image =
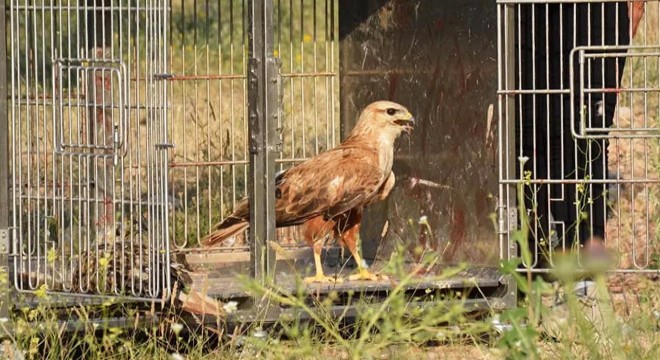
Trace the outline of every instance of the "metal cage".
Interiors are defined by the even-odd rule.
[[[250,25],[248,1],[240,0],[188,2],[179,0],[172,3],[172,75],[169,79],[172,103],[170,130],[175,145],[170,166],[171,196],[176,198],[181,210],[171,215],[170,230],[177,251],[190,253],[190,262],[223,261],[239,262],[249,258],[250,248],[244,235],[232,239],[211,251],[201,250],[206,256],[198,256],[200,249],[196,246],[215,224],[232,211],[237,201],[248,195],[250,155],[248,103],[248,74],[251,70],[248,36]],[[337,0],[300,1],[274,0],[269,11],[273,19],[267,30],[270,34],[272,51],[268,56],[272,59],[277,82],[273,88],[273,105],[277,114],[275,129],[275,172],[335,146],[340,141],[337,25]],[[278,237],[284,247],[298,247],[296,229],[278,230]]]
[[[26,293],[42,289],[66,294],[126,296],[141,299],[161,299],[172,291],[171,255],[182,255],[193,270],[193,286],[222,299],[247,297],[235,275],[249,273],[258,278],[274,277],[279,287],[294,289],[296,276],[310,270],[312,250],[303,244],[298,228],[275,229],[272,213],[275,173],[338,144],[365,105],[374,100],[389,99],[405,104],[420,121],[417,131],[397,145],[394,169],[398,183],[388,200],[368,210],[361,233],[365,258],[376,268],[383,268],[392,255],[402,250],[409,270],[416,272],[421,254],[436,254],[437,266],[423,271],[408,292],[462,290],[464,295],[484,306],[502,307],[502,301],[488,301],[489,297],[511,302],[512,289],[497,270],[500,254],[494,219],[498,204],[496,121],[498,50],[498,7],[487,0],[436,1],[432,0],[176,0],[148,1],[98,0],[76,3],[17,0],[6,2],[8,69],[8,164],[0,169],[9,181],[7,237],[0,221],[0,240],[9,239],[8,256],[14,287]],[[197,244],[245,195],[250,197],[252,212],[249,232],[209,250]],[[310,293],[362,290],[382,295],[393,287],[389,282],[346,284],[335,286],[312,286]],[[324,258],[328,273],[345,273],[350,262],[330,245]],[[467,261],[472,266],[451,279],[437,279],[444,267]]]
[[[6,27],[9,76],[8,139],[9,165],[10,257],[13,283],[19,291],[49,290],[54,292],[154,298],[169,290],[169,255],[167,217],[167,172],[169,142],[166,128],[168,85],[159,77],[169,70],[168,41],[169,18],[166,1],[144,3],[129,1],[105,1],[98,0],[73,4],[42,1],[7,1]]]
[[[269,273],[283,290],[295,290],[297,276],[303,275],[313,267],[311,252],[296,228],[279,229],[275,234],[269,210],[273,175],[281,169],[335,145],[350,131],[361,109],[376,99],[391,99],[406,105],[421,121],[419,129],[397,146],[394,169],[398,184],[387,201],[368,209],[360,235],[364,256],[376,271],[385,267],[394,253],[404,254],[409,271],[422,271],[410,294],[421,289],[450,290],[480,287],[482,291],[464,291],[473,299],[486,300],[483,293],[498,299],[508,295],[506,281],[498,271],[499,247],[492,217],[497,207],[495,120],[497,52],[496,7],[484,0],[441,2],[429,0],[411,1],[275,0],[265,3],[266,9],[241,2],[221,2],[221,9],[201,3],[185,11],[214,36],[219,35],[212,24],[219,18],[234,24],[244,19],[252,43],[231,24],[223,31],[221,44],[201,33],[181,32],[182,50],[172,50],[173,66],[185,56],[190,74],[173,71],[172,91],[185,87],[178,96],[172,95],[174,111],[170,126],[186,126],[186,131],[172,131],[174,167],[170,172],[171,195],[183,200],[181,209],[170,222],[177,252],[186,253],[189,265],[207,270],[195,279],[195,288],[227,300],[246,296],[234,274],[252,272],[257,278]],[[231,211],[233,206],[246,193],[265,211],[253,215],[249,233],[211,249],[199,249],[196,244],[209,227]],[[382,294],[393,286],[388,281],[370,283],[346,283],[335,285],[309,285],[310,293],[321,294],[359,290]],[[324,258],[325,273],[345,275],[352,270],[351,259],[342,257],[338,249],[329,245]],[[444,268],[466,261],[472,266],[452,279],[438,278]],[[439,260],[434,268],[419,270],[420,254],[435,254]],[[254,22],[263,12],[271,13],[257,27]],[[212,61],[218,53],[224,54],[222,65]],[[239,108],[238,100],[247,97],[247,108]],[[250,132],[258,125],[268,134]],[[190,49],[197,49],[195,58],[188,55]],[[262,85],[266,93],[254,93]],[[277,239],[276,249],[267,243]],[[173,28],[185,29],[172,20]],[[466,123],[470,141],[465,141]],[[256,143],[244,139],[247,133]],[[209,96],[222,91],[222,97]],[[182,140],[191,145],[181,147]]]
[[[503,259],[518,256],[516,235],[528,237],[531,262],[524,263],[538,271],[546,271],[555,266],[558,255],[570,251],[578,253],[581,267],[586,256],[602,244],[615,255],[615,271],[657,271],[659,258],[658,226],[660,218],[657,210],[660,170],[658,166],[660,123],[660,52],[660,9],[656,1],[521,1],[498,0],[499,75],[498,82],[500,124],[499,131],[500,163],[500,225]],[[529,225],[529,234],[514,235],[514,230],[524,228]],[[516,206],[524,203],[524,210],[518,211]]]

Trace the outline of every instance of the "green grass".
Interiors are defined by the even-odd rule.
[[[316,299],[305,294],[303,285],[293,293],[284,292],[274,284],[263,285],[247,278],[240,278],[246,289],[268,308],[280,306],[301,311],[310,321],[283,315],[275,324],[259,322],[242,325],[230,331],[222,325],[202,327],[172,307],[169,301],[149,307],[136,307],[119,299],[109,300],[97,306],[78,306],[62,309],[43,290],[36,293],[39,304],[36,308],[21,308],[13,317],[15,332],[7,339],[29,359],[54,359],[82,357],[88,359],[118,358],[162,359],[176,353],[188,359],[314,359],[327,356],[345,359],[419,359],[436,358],[459,359],[479,358],[536,359],[650,359],[660,357],[660,343],[658,339],[660,289],[651,282],[644,290],[637,290],[638,304],[631,313],[626,314],[613,306],[603,277],[596,277],[598,296],[589,305],[569,292],[565,296],[566,305],[559,310],[544,302],[555,294],[553,286],[540,280],[533,280],[515,270],[520,259],[502,263],[502,271],[512,276],[524,293],[517,307],[502,312],[490,311],[471,313],[464,302],[464,294],[442,297],[432,291],[411,299],[401,290],[413,280],[415,275],[404,271],[403,258],[393,256],[387,268],[398,281],[389,295],[380,302],[352,295],[342,299],[336,294]],[[331,316],[330,307],[339,303],[353,305],[359,310],[355,318],[338,321]],[[95,326],[90,320],[122,316],[129,318],[128,327]],[[65,332],[63,321],[81,320],[79,331],[72,333]],[[566,287],[570,288],[575,280],[573,272],[557,272]],[[438,279],[449,278],[464,267],[446,268]],[[493,319],[510,326],[508,330],[498,332],[492,323]],[[148,319],[150,315],[158,315],[159,322],[139,323],[138,319]],[[422,309],[413,305],[413,301],[426,300],[428,305]],[[430,256],[422,260],[429,265],[438,260]],[[518,240],[525,242],[520,231]]]

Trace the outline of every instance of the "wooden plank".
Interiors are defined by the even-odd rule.
[[[406,290],[423,289],[464,289],[478,287],[484,288],[489,287],[498,287],[502,285],[502,275],[494,268],[475,268],[463,271],[451,277],[441,276],[442,269],[415,277],[412,282],[405,287]],[[318,294],[326,294],[334,291],[342,293],[356,291],[371,293],[376,292],[389,291],[398,285],[398,280],[393,277],[387,280],[369,281],[348,281],[347,276],[355,272],[355,268],[341,267],[325,267],[326,275],[337,274],[345,280],[341,283],[329,284],[311,284],[305,285],[309,293]],[[250,296],[244,289],[244,285],[238,279],[236,272],[209,271],[205,273],[196,274],[193,278],[193,288],[210,296],[225,299]],[[290,272],[279,271],[276,276],[276,284],[281,291],[288,292],[297,292],[302,277],[310,275],[312,268],[309,269],[294,269]],[[371,270],[377,272],[382,269],[383,263],[372,264]]]

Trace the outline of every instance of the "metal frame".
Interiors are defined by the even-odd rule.
[[[278,90],[278,62],[273,56],[273,0],[248,1],[249,42],[248,85],[248,123],[250,162],[249,188],[250,216],[251,261],[252,275],[263,282],[274,274],[275,262],[275,253],[269,248],[269,241],[275,241],[275,181],[276,133],[278,114],[277,98]]]
[[[6,2],[3,0],[0,10],[0,319],[8,319],[8,313],[11,296],[9,265],[10,234],[9,221],[9,159],[8,155],[9,151],[8,132],[8,110],[7,101],[8,97],[7,70]]]
[[[659,250],[658,243],[650,230],[658,214],[649,203],[648,194],[660,184],[660,176],[650,163],[653,159],[652,146],[658,146],[659,129],[657,121],[660,105],[656,99],[660,93],[660,83],[648,78],[659,65],[657,60],[660,31],[643,19],[634,39],[630,37],[628,45],[619,41],[627,37],[620,28],[624,21],[619,14],[624,12],[612,3],[631,4],[620,0],[582,0],[570,1],[548,0],[498,0],[499,73],[498,77],[500,162],[499,172],[500,186],[499,226],[501,254],[504,260],[519,256],[516,242],[511,235],[520,225],[517,196],[517,185],[531,186],[535,204],[538,188],[555,187],[547,196],[547,217],[543,220],[530,219],[531,233],[545,240],[546,247],[553,242],[552,234],[537,234],[541,221],[548,221],[550,228],[565,229],[574,226],[577,233],[586,226],[593,230],[595,220],[578,221],[574,224],[552,218],[553,202],[563,201],[569,188],[598,189],[606,184],[605,194],[616,193],[615,201],[608,197],[603,211],[605,219],[604,245],[617,253],[615,272],[658,272],[653,268],[651,255]],[[562,118],[566,128],[562,134],[573,139],[576,155],[583,145],[588,148],[581,154],[590,165],[584,178],[566,172],[564,162],[584,167],[578,160],[562,159],[562,177],[536,175],[537,164],[551,162],[550,158],[531,156],[535,166],[529,179],[516,172],[521,166],[522,146],[515,142],[534,141],[534,149],[551,146],[552,136],[538,137],[538,128],[560,126],[555,115],[549,115],[552,98],[555,105],[571,115]],[[613,32],[594,41],[589,34],[582,39],[566,38],[563,32],[556,34],[550,31],[554,22],[582,11],[582,17],[597,11],[606,12],[605,2],[613,6],[608,9],[618,15],[611,18],[602,15],[600,24]],[[575,60],[556,60],[570,76],[555,88],[549,74],[557,71],[550,68],[548,57],[554,43],[565,44],[570,41],[574,44],[566,58]],[[622,58],[626,61],[624,70],[615,72],[622,78],[619,85],[605,85],[605,75],[592,79],[594,68],[604,68],[603,59],[613,59],[618,67]],[[533,254],[532,272],[551,272],[554,254],[568,249],[570,240],[560,239],[558,246],[549,250],[548,263],[539,262],[541,249],[537,248]],[[516,66],[524,56],[531,56],[533,71],[531,89],[516,80],[516,74],[522,78],[523,70]],[[612,126],[597,123],[603,116],[605,94],[617,94]],[[534,119],[517,119],[518,113],[524,114],[523,106],[516,107],[516,100],[525,96],[534,97]],[[525,29],[516,19],[524,5],[531,11],[531,27],[536,20],[537,29]],[[513,132],[524,121],[534,121],[534,140]],[[608,162],[592,155],[592,146],[600,148],[603,140],[609,140],[609,157]],[[660,4],[654,0],[644,0],[645,18],[649,16],[660,17]],[[601,194],[595,194],[578,209],[588,215],[599,211],[590,200]],[[603,162],[605,174],[601,179],[592,171],[591,162]],[[558,100],[561,96],[584,104],[581,111]],[[532,44],[517,45],[516,41],[524,42],[517,32],[530,34]],[[591,107],[600,98],[600,110],[583,111],[588,98]],[[582,245],[576,247],[581,266],[583,257]],[[547,10],[553,7],[566,7],[557,14]],[[562,143],[561,150],[547,150],[547,154],[560,151],[564,154],[566,143]],[[546,58],[543,67],[535,62]],[[641,171],[633,166],[641,164]],[[524,55],[530,50],[535,55]],[[539,79],[546,82],[537,86]],[[526,209],[533,213],[538,209]],[[578,5],[585,7],[577,10]]]
[[[162,271],[163,282],[154,281],[164,290],[164,294],[156,290],[156,285],[145,294],[133,294],[135,299],[154,300],[168,294],[170,289],[169,248],[170,233],[174,233],[171,222],[174,218],[167,208],[176,206],[170,198],[173,194],[175,186],[168,182],[173,168],[195,167],[196,171],[200,172],[200,166],[225,165],[249,168],[249,176],[246,183],[251,207],[249,238],[250,238],[249,261],[242,261],[248,264],[251,275],[263,283],[269,282],[275,278],[276,260],[295,261],[305,258],[311,258],[309,251],[296,251],[301,249],[295,248],[283,256],[279,256],[270,246],[270,242],[276,240],[274,212],[274,184],[276,167],[302,160],[312,154],[333,146],[336,140],[335,127],[338,123],[342,134],[346,134],[356,115],[343,108],[341,119],[337,118],[335,107],[337,101],[335,81],[339,78],[335,56],[335,43],[339,38],[335,33],[335,4],[346,4],[350,2],[326,1],[326,9],[317,9],[314,1],[313,34],[306,34],[303,24],[291,38],[289,52],[290,64],[281,64],[282,53],[288,45],[282,42],[279,31],[288,25],[293,33],[294,23],[286,24],[280,19],[283,0],[263,0],[240,0],[235,2],[244,7],[240,9],[243,38],[247,34],[247,46],[243,43],[235,49],[232,40],[230,61],[234,60],[233,56],[240,51],[242,57],[240,73],[234,71],[232,62],[231,74],[223,72],[222,58],[220,55],[219,73],[212,73],[207,61],[206,75],[202,71],[191,74],[170,74],[164,72],[171,69],[175,51],[170,52],[166,45],[173,46],[168,40],[174,24],[168,13],[170,2],[166,0],[157,4],[158,8],[151,14],[156,22],[146,30],[139,27],[128,29],[144,36],[159,36],[155,42],[147,45],[139,44],[134,52],[139,56],[162,55],[149,60],[158,62],[149,64],[154,66],[153,73],[135,74],[132,66],[115,57],[106,56],[106,52],[112,52],[107,42],[112,42],[112,33],[108,31],[87,46],[87,51],[103,54],[100,58],[72,59],[84,62],[83,71],[90,97],[80,101],[80,107],[89,111],[87,129],[91,133],[95,133],[98,128],[99,119],[92,114],[95,109],[108,104],[121,108],[127,106],[112,118],[115,127],[102,130],[113,136],[108,142],[89,142],[61,141],[62,137],[54,135],[55,142],[60,141],[53,152],[60,156],[83,149],[115,161],[121,161],[121,157],[131,152],[131,127],[136,125],[135,114],[141,113],[150,120],[145,123],[150,132],[141,134],[148,137],[150,142],[149,165],[146,170],[147,186],[154,199],[142,199],[132,198],[128,205],[148,206],[148,232],[159,238],[167,239],[161,252],[151,253],[148,262]],[[176,105],[170,103],[174,98],[172,89],[173,81],[190,82],[195,83],[195,95],[197,95],[197,81],[217,81],[221,83],[225,80],[238,83],[245,98],[241,100],[234,100],[232,92],[231,126],[232,136],[234,129],[233,101],[247,103],[247,108],[241,107],[246,122],[238,125],[240,131],[246,130],[247,148],[247,158],[243,159],[238,156],[227,159],[185,159],[177,163],[177,143],[171,127],[174,117],[172,108]],[[498,309],[512,305],[512,292],[516,292],[514,282],[497,277],[485,287],[490,288],[495,299],[494,307]],[[281,133],[286,119],[292,123],[308,121],[305,115],[305,111],[314,117],[314,128],[302,129],[302,141],[291,139],[291,154],[287,153],[288,149],[283,151],[282,139],[289,135]],[[312,70],[301,60],[302,66],[293,67],[295,56],[299,54],[301,58],[307,56],[302,44],[299,49],[294,50],[294,41],[307,42],[314,54],[323,52],[326,58],[324,66],[317,64],[315,56]],[[96,24],[104,22],[106,11],[117,10],[107,8],[108,1],[103,5],[80,5],[91,19],[97,16]],[[104,93],[95,86],[96,80],[103,80],[107,77],[114,79],[121,93],[116,101],[113,92]],[[326,40],[320,36],[318,42],[326,44],[317,47],[317,25],[322,27],[321,19],[317,21],[317,13],[323,13],[330,14],[330,20],[326,20],[325,26]],[[145,90],[153,104],[134,103],[134,90],[140,100],[146,100],[142,98],[139,81],[148,82],[149,90]],[[52,60],[60,71],[81,65],[81,63],[58,57]],[[222,255],[223,259],[245,259],[248,252],[244,251],[239,253],[227,251],[204,255],[210,257]],[[291,118],[285,119],[285,110],[279,106],[286,101],[295,102],[301,109],[301,115],[292,110]],[[98,189],[96,199],[99,213],[109,213],[103,209],[105,205],[97,199],[106,195],[115,196],[113,189]],[[361,291],[367,292],[371,291],[381,293],[387,292],[391,283],[380,284],[364,286]],[[324,81],[328,92],[324,101],[316,101],[317,83]],[[300,21],[309,21],[305,15],[309,9],[303,8],[303,1],[295,1],[297,17],[299,9]],[[84,295],[62,295],[73,301],[84,298],[90,299],[113,295],[88,294]],[[446,283],[430,281],[421,285],[429,289],[444,287]],[[0,177],[9,170],[9,165],[0,156]],[[1,211],[8,209],[0,209],[0,235],[2,234],[4,218],[8,219],[8,215]],[[325,110],[325,141],[317,139],[322,136],[318,129],[324,126],[322,118]],[[282,88],[286,80],[291,87],[290,93],[284,94]],[[209,102],[209,112],[206,120],[217,115]],[[349,284],[339,290],[346,292],[355,290]],[[54,127],[64,121],[62,117],[58,119],[53,117]],[[62,88],[53,85],[53,94],[63,92]],[[87,168],[94,169],[99,165],[90,160]],[[90,28],[81,30],[92,34],[94,25],[88,24]],[[232,9],[229,18],[233,21],[237,9]],[[461,282],[456,288],[472,286]],[[214,209],[219,207],[224,212],[224,203],[219,206],[213,204]],[[301,97],[294,95],[294,84]],[[318,288],[309,291],[323,292],[327,290]],[[0,180],[0,188],[7,177],[3,176]],[[142,7],[127,11],[143,11]],[[293,17],[294,10],[290,8],[289,16]],[[311,97],[313,102],[311,106],[306,103]],[[110,124],[110,121],[102,121],[104,126]],[[112,167],[107,163],[100,169]],[[316,135],[306,135],[305,131],[312,132]],[[291,138],[295,138],[292,124]],[[187,239],[185,239],[180,247],[185,247]],[[483,306],[479,299],[471,299]],[[222,29],[218,29],[218,36],[222,35]],[[298,148],[302,149],[299,156],[296,152]],[[311,136],[316,136],[315,141],[310,141]],[[305,93],[310,91],[314,91],[312,96]],[[278,16],[278,24],[274,20],[274,16]],[[289,96],[289,100],[283,100],[283,96]],[[23,289],[20,291],[32,291],[35,289]],[[247,58],[243,50],[248,49]],[[186,122],[187,118],[176,119]],[[0,253],[0,267],[3,259]],[[56,107],[52,113],[58,114]],[[209,213],[213,212],[209,203]],[[197,4],[194,13],[197,17]],[[502,290],[506,289],[507,293],[503,295]],[[196,108],[198,99],[194,98]],[[111,224],[114,219],[107,219]],[[124,91],[128,94],[121,97]],[[184,129],[184,137],[188,135]],[[108,120],[113,116],[109,113]],[[94,32],[93,37],[99,36]],[[304,1],[308,5],[312,2]],[[185,100],[185,86],[183,90]],[[6,132],[0,136],[7,136]],[[195,178],[199,182],[200,176]],[[321,46],[325,46],[321,52]],[[208,173],[211,178],[209,167]],[[208,50],[206,56],[208,61]]]
[[[516,206],[511,204],[516,204],[516,184],[501,184],[499,190],[498,221],[498,231],[500,247],[500,259],[505,260],[517,255],[518,251],[518,244],[514,241],[509,241],[508,235],[518,226],[518,214]],[[498,97],[498,107],[499,111],[498,122],[498,163],[498,175],[500,183],[505,179],[504,174],[515,173],[516,159],[516,150],[510,146],[506,152],[501,150],[506,147],[501,143],[505,139],[515,137],[515,128],[505,121],[509,114],[515,113],[515,103],[508,97],[500,93]],[[503,88],[508,89],[513,87],[515,82],[515,66],[514,62],[515,50],[513,46],[498,47],[498,90]],[[514,44],[514,33],[506,30],[512,29],[515,23],[512,16],[507,16],[514,9],[513,5],[498,5],[498,41],[507,44]],[[518,288],[516,281],[510,274],[507,278],[507,304],[512,307],[516,305]]]
[[[274,171],[282,169],[334,145],[338,139],[338,122],[336,86],[337,78],[335,24],[336,0],[306,1],[273,0],[264,4],[245,0],[199,1],[192,7],[184,2],[173,2],[173,30],[184,29],[191,20],[202,27],[214,30],[201,35],[196,31],[173,32],[173,75],[169,76],[173,91],[170,127],[176,144],[172,157],[170,183],[182,202],[180,211],[171,218],[175,250],[198,264],[202,257],[207,261],[238,264],[241,273],[249,272],[259,278],[275,265],[275,258],[280,262],[308,247],[300,244],[283,244],[288,254],[281,257],[268,249],[267,242],[275,238],[294,239],[300,230],[295,227],[275,230],[275,235],[264,236],[259,222],[248,231],[213,249],[199,249],[193,245],[224,217],[244,195],[269,194],[262,186],[273,186]],[[246,239],[254,237],[257,232],[263,236],[248,245]],[[199,55],[188,56],[188,47],[196,48]],[[256,199],[256,209],[263,209],[266,204]],[[261,210],[252,213],[262,218]],[[183,127],[186,136],[177,133]],[[249,256],[251,261],[242,261]]]
[[[11,46],[11,117],[8,124],[10,150],[14,158],[10,164],[12,194],[9,198],[12,224],[10,254],[13,265],[13,282],[19,292],[32,292],[43,285],[48,285],[50,291],[94,298],[121,296],[136,299],[160,299],[171,290],[169,261],[167,185],[169,140],[167,129],[167,82],[161,77],[168,67],[168,0],[163,0],[136,7],[123,1],[118,2],[89,0],[75,6],[41,4],[29,7],[14,1],[7,4],[12,15],[3,17]],[[140,116],[145,118],[144,128],[140,123]]]

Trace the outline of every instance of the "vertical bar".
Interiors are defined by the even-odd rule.
[[[505,86],[507,90],[516,89],[516,86],[521,87],[521,83],[516,84],[516,74],[519,81],[522,79],[520,65],[516,69],[516,64],[521,64],[521,49],[516,47],[516,36],[518,36],[518,43],[520,43],[520,21],[520,4],[517,8],[518,16],[516,20],[515,14],[514,5],[504,7],[506,15],[507,13],[504,33],[507,45],[504,50],[505,54]],[[507,158],[505,159],[507,178],[514,178],[516,173],[516,168],[520,165],[516,154],[522,154],[522,141],[520,141],[521,146],[520,150],[516,148],[516,113],[520,112],[520,121],[522,121],[522,108],[516,108],[516,103],[514,99],[508,98],[505,104],[505,110],[507,119],[506,125],[502,130],[506,139],[506,153]],[[508,259],[518,256],[518,245],[513,235],[513,231],[518,225],[518,210],[517,185],[509,185],[506,194],[506,200],[509,205],[506,210],[507,233]],[[522,130],[522,122],[518,124]],[[510,281],[510,284],[515,284],[515,281]],[[515,95],[521,100],[521,96]],[[519,30],[517,35],[515,29]]]
[[[10,289],[8,261],[9,245],[9,189],[8,178],[9,174],[8,161],[9,161],[8,154],[9,149],[8,136],[8,131],[7,82],[6,15],[6,2],[3,0],[0,10],[0,144],[2,144],[0,150],[0,319],[7,319],[8,315],[10,296]],[[3,328],[0,328],[0,333],[2,333]]]
[[[162,205],[163,215],[162,219],[163,223],[160,228],[162,242],[161,247],[164,251],[161,266],[163,274],[163,286],[164,296],[170,296],[172,287],[171,281],[169,219],[168,217],[170,212],[174,213],[175,201],[173,196],[170,210],[168,197],[170,193],[169,186],[169,167],[168,169],[170,147],[168,146],[166,150],[162,152],[162,175],[160,178],[163,184],[162,195],[163,193],[163,201]],[[161,31],[160,51],[162,55],[160,71],[165,72],[170,70],[169,56],[168,49],[169,40],[168,36],[171,25],[168,16],[170,5],[168,0],[165,0],[160,3],[160,7],[158,10],[161,14],[161,25],[159,31]],[[167,81],[163,81],[159,83],[160,94],[159,110],[161,113],[162,125],[162,139],[165,144],[169,144],[170,140],[169,130],[169,118],[166,106],[169,102],[168,97],[169,89],[169,85]]]
[[[115,229],[108,229],[113,225],[114,215],[114,206],[111,199],[111,191],[108,187],[112,186],[113,182],[111,178],[113,172],[112,165],[104,150],[104,154],[90,154],[87,180],[94,185],[93,193],[101,197],[94,196],[90,208],[89,221],[93,221],[92,228],[96,233],[96,256],[98,257],[99,240],[107,240],[106,235]],[[112,111],[108,111],[107,106],[112,100],[112,91],[110,81],[111,73],[100,69],[91,69],[85,72],[87,76],[87,94],[88,142],[97,146],[105,146],[109,143],[108,136],[113,132]],[[106,18],[110,18],[110,2],[106,0],[100,1],[88,0],[86,12],[86,27],[87,45],[89,57],[96,60],[106,60],[111,50],[109,46],[112,40],[112,33],[106,27]],[[99,159],[102,159],[102,165],[98,164]],[[99,210],[99,201],[103,208]]]
[[[512,90],[516,88],[516,70],[516,63],[521,64],[520,60],[516,55],[516,29],[516,7],[512,4],[498,4],[498,90]],[[515,128],[516,124],[516,95],[512,95],[499,95],[498,145],[499,173],[499,181],[515,178],[516,168],[519,163],[517,159],[516,136]],[[513,236],[513,231],[518,225],[518,209],[517,188],[515,184],[500,184],[499,193],[500,211],[499,215],[500,251],[500,259],[507,261],[518,255],[518,245]],[[516,281],[512,275],[507,275],[504,279],[507,286],[507,293],[503,298],[506,307],[514,307],[517,303],[518,290]],[[520,11],[518,11],[517,21],[520,25]]]
[[[248,20],[249,24],[248,41],[249,54],[248,75],[248,120],[250,173],[249,178],[250,226],[251,259],[252,275],[263,282],[274,272],[275,254],[268,249],[268,242],[275,239],[274,186],[274,160],[277,155],[275,151],[275,131],[277,124],[277,106],[276,101],[277,87],[277,63],[273,56],[273,28],[272,15],[273,9],[272,0],[249,0],[248,5]]]

